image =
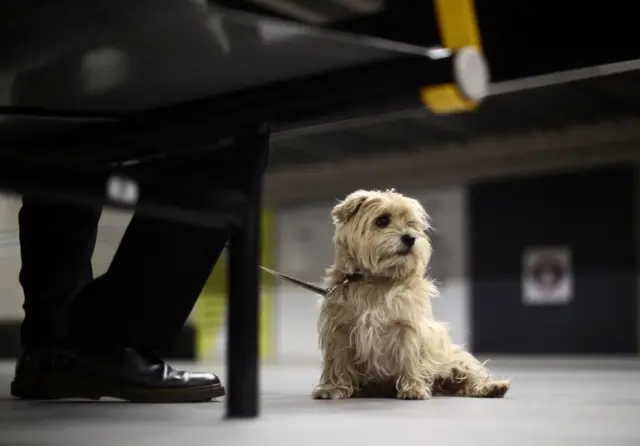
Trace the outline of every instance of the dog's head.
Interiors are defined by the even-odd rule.
[[[393,190],[381,191],[371,191],[359,190],[348,195],[345,200],[334,207],[332,214],[335,231],[334,241],[336,250],[336,266],[349,274],[360,272],[369,275],[399,279],[414,275],[424,275],[430,259],[432,250],[430,241],[427,234],[429,227],[429,217],[420,203]]]

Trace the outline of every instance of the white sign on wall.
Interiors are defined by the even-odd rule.
[[[570,249],[566,247],[540,247],[525,250],[523,257],[523,302],[528,305],[549,305],[568,304],[573,298],[573,289],[574,281],[572,267],[572,258]]]

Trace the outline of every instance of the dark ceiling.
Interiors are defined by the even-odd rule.
[[[409,110],[366,121],[355,120],[345,124],[274,136],[272,167],[276,169],[311,163],[339,162],[347,158],[362,157],[391,152],[401,153],[427,147],[441,147],[448,144],[464,144],[481,137],[499,137],[525,133],[539,129],[561,129],[575,125],[587,125],[640,115],[640,71],[632,71],[579,81],[503,94],[489,96],[477,111],[447,116],[436,116],[421,110]]]

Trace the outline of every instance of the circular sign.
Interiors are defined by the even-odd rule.
[[[532,279],[533,284],[540,289],[547,292],[552,291],[558,287],[567,273],[566,265],[561,260],[554,256],[550,255],[540,255],[529,265],[529,274]]]

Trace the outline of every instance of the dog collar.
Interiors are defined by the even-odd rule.
[[[335,284],[327,290],[324,297],[330,299],[338,287],[353,282],[357,281],[362,280],[364,276],[358,272],[353,274],[348,274],[344,276],[342,280]]]

